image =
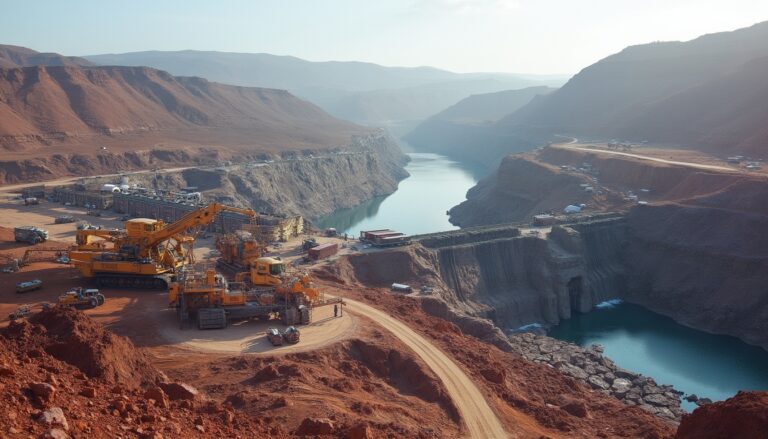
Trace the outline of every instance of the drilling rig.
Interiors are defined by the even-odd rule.
[[[99,286],[106,287],[139,288],[144,289],[165,289],[175,280],[177,271],[186,265],[194,262],[193,246],[195,239],[201,228],[212,223],[218,214],[225,211],[238,213],[247,216],[253,221],[257,215],[253,210],[232,207],[217,203],[213,203],[190,212],[177,221],[167,224],[161,220],[138,218],[126,221],[124,230],[110,232],[105,239],[113,243],[114,249],[88,249],[88,240],[78,244],[84,247],[70,251],[70,260],[80,271],[83,277],[94,280]],[[95,231],[84,235],[99,235]]]

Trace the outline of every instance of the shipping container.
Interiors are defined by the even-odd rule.
[[[338,243],[327,243],[308,249],[308,255],[310,259],[317,260],[329,257],[338,253]]]

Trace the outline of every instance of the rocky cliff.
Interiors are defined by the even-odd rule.
[[[701,330],[732,335],[752,344],[768,347],[768,306],[764,287],[768,280],[768,242],[764,232],[768,226],[768,179],[759,175],[699,168],[555,148],[545,148],[533,156],[508,156],[496,173],[469,191],[468,200],[450,211],[452,222],[462,225],[491,224],[506,221],[529,221],[531,215],[555,206],[583,202],[592,210],[617,208],[628,212],[622,227],[605,228],[598,223],[570,225],[570,229],[578,232],[579,247],[562,246],[579,255],[586,272],[585,284],[595,291],[605,291],[611,297],[619,297],[670,317],[681,323]],[[652,204],[628,203],[618,194],[636,191]],[[596,184],[601,196],[587,194],[579,185],[580,181]],[[551,276],[540,262],[529,268],[533,279],[541,275]],[[539,251],[528,247],[519,257],[535,260],[541,256]],[[493,262],[487,262],[493,271],[510,271],[514,265],[493,266]],[[555,229],[549,239],[551,248],[559,235],[567,235]],[[528,309],[532,316],[542,315]]]
[[[622,282],[623,270],[615,258],[623,241],[625,223],[620,217],[569,227],[553,227],[551,233],[539,232],[521,234],[518,228],[510,226],[487,227],[420,236],[415,238],[419,243],[410,248],[381,253],[355,255],[348,257],[357,278],[363,283],[384,286],[397,282],[432,286],[439,297],[451,306],[471,316],[487,318],[503,329],[510,329],[533,323],[557,324],[562,319],[570,318],[573,312],[587,312],[596,304],[615,296],[617,287]]]
[[[768,295],[765,288],[768,282],[768,242],[765,231],[768,226],[768,217],[762,214],[730,211],[721,208],[673,204],[674,205],[648,206],[634,210],[628,215],[628,235],[627,246],[623,252],[628,275],[626,288],[620,296],[654,311],[671,317],[685,325],[711,332],[733,335],[747,342],[768,349]]]
[[[133,174],[128,177],[129,182],[156,189],[171,190],[192,186],[201,191],[207,201],[219,201],[227,204],[253,208],[258,211],[276,214],[298,214],[310,219],[327,214],[339,209],[352,207],[373,197],[389,194],[397,190],[398,181],[409,175],[402,167],[408,160],[392,138],[381,133],[355,137],[348,146],[329,151],[310,151],[284,154],[268,160],[261,160],[244,163],[230,163],[224,166],[192,168],[180,171],[152,174]],[[116,183],[113,177],[93,179],[91,184]]]

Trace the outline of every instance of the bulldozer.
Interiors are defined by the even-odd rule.
[[[194,262],[193,246],[195,239],[201,228],[212,223],[218,214],[225,211],[239,213],[252,219],[256,219],[256,211],[232,207],[217,203],[213,203],[190,212],[177,221],[167,224],[161,220],[142,218],[129,219],[125,223],[125,229],[115,232],[108,231],[107,240],[113,239],[114,249],[85,249],[77,248],[70,251],[70,260],[77,267],[84,278],[95,280],[98,285],[103,287],[165,289],[175,280],[176,273],[183,267]],[[84,245],[89,245],[86,238],[90,236],[101,236],[97,231],[84,232]]]
[[[71,306],[79,309],[94,308],[102,305],[105,303],[105,299],[104,295],[100,293],[98,289],[85,289],[81,287],[78,287],[59,296],[57,301],[58,305],[65,306]]]

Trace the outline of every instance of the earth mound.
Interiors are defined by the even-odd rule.
[[[91,437],[96,438],[119,437],[153,438],[176,437],[288,437],[284,429],[268,420],[237,416],[233,407],[209,400],[184,383],[161,383],[159,387],[152,381],[162,379],[163,375],[149,363],[149,359],[129,341],[106,330],[78,311],[69,309],[53,309],[33,316],[30,322],[12,323],[0,333],[0,437]],[[179,388],[186,389],[185,395],[172,391]],[[149,384],[141,389],[140,383]]]
[[[690,414],[684,416],[675,436],[676,439],[714,439],[737,438],[768,438],[768,392],[750,392],[742,391],[735,396],[724,401],[708,404],[698,408]]]

